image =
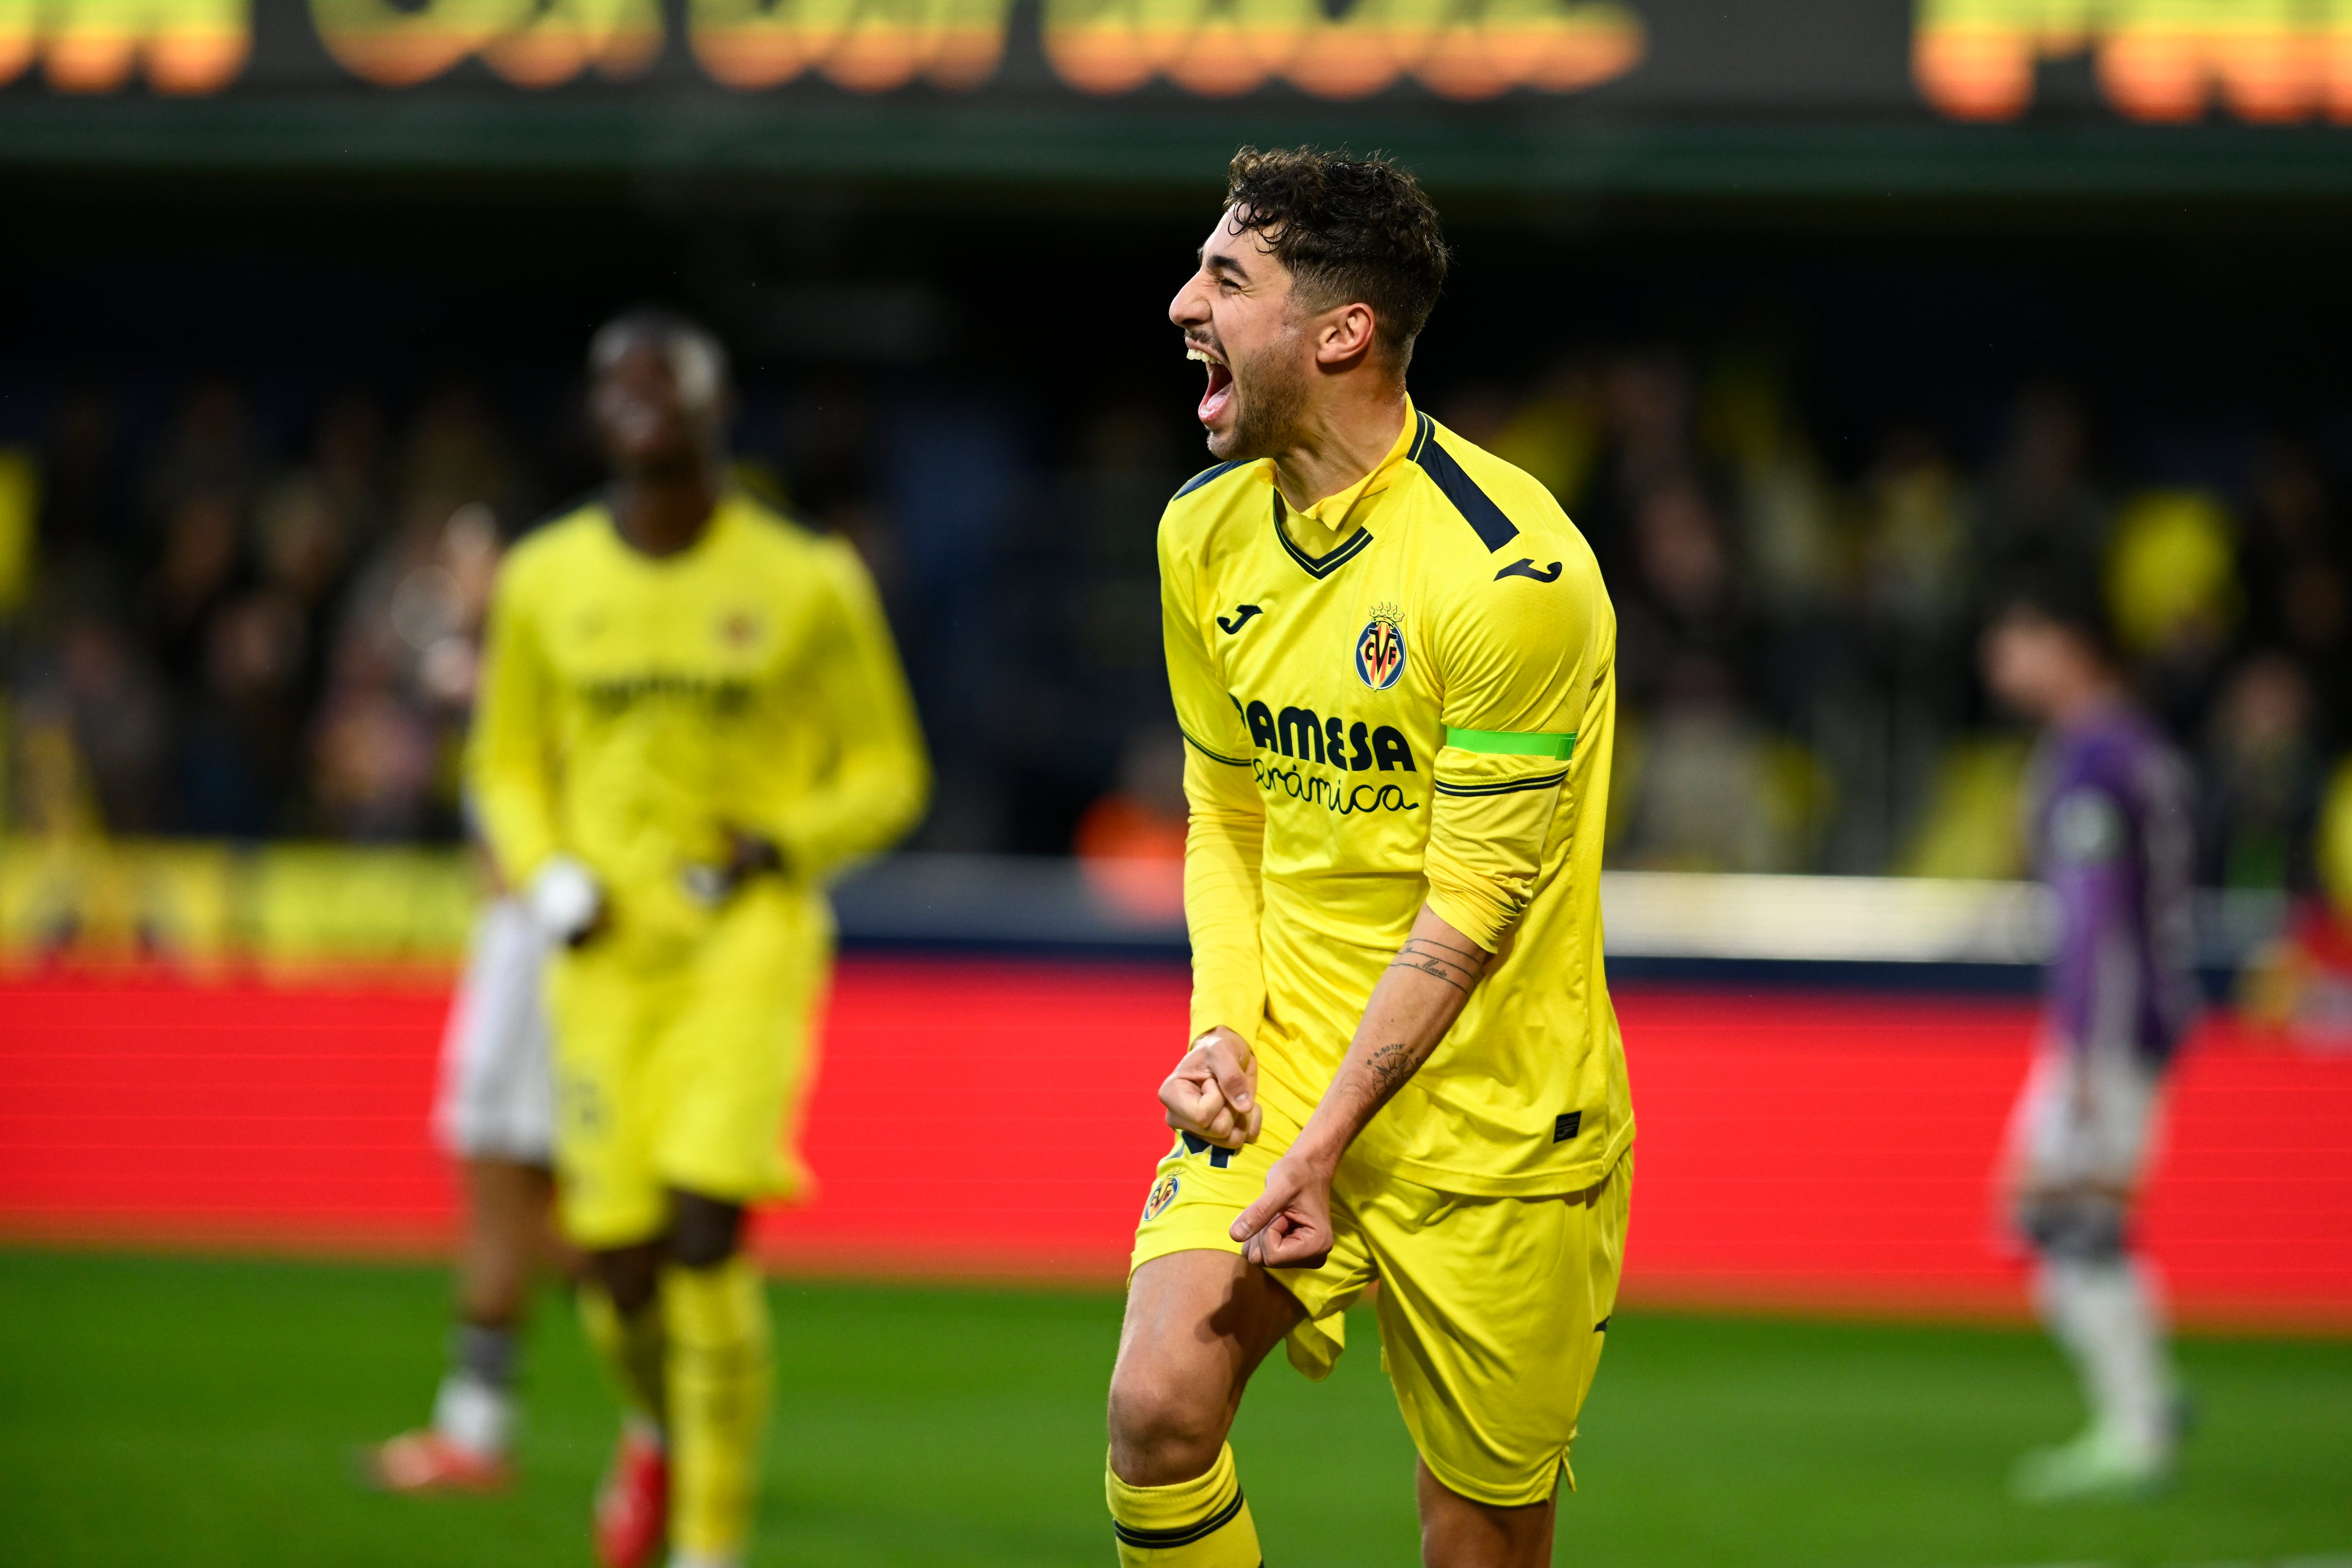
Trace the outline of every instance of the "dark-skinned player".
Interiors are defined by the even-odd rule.
[[[591,345],[591,415],[614,476],[605,497],[534,532],[500,570],[469,770],[488,841],[503,873],[559,946],[547,987],[556,1059],[556,1161],[562,1228],[591,1260],[583,1314],[629,1409],[621,1447],[597,1510],[599,1554],[616,1568],[636,1568],[668,1539],[676,1568],[732,1568],[745,1553],[769,1379],[763,1294],[740,1245],[744,1205],[791,1194],[803,1178],[790,1145],[814,1010],[830,964],[831,922],[824,880],[848,858],[885,848],[914,821],[928,797],[929,768],[898,663],[868,577],[848,545],[803,528],[732,488],[726,478],[727,367],[717,340],[678,318],[643,311],[612,322]]]

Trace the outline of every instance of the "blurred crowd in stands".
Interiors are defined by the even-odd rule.
[[[19,832],[101,831],[114,835],[310,836],[376,841],[454,835],[456,752],[474,689],[478,637],[504,528],[530,504],[530,480],[476,396],[460,388],[426,399],[397,431],[377,401],[358,393],[327,397],[284,449],[266,441],[248,398],[232,382],[207,381],[183,389],[145,442],[109,389],[79,387],[53,402],[38,443],[18,455],[17,517],[0,522],[28,562],[7,622],[11,828]]]
[[[2345,730],[2352,604],[2331,453],[2249,435],[2190,482],[2142,483],[2076,396],[2056,382],[2021,387],[1971,448],[1928,424],[1892,420],[1859,461],[1827,463],[1768,357],[1659,350],[1574,357],[1525,387],[1435,389],[1433,412],[1550,485],[1596,547],[1620,613],[1622,727],[1612,820],[1617,864],[1664,868],[2006,876],[2021,871],[2014,811],[2027,741],[1984,703],[1973,643],[2003,578],[2031,564],[2096,575],[2137,679],[2201,771],[2205,879],[2218,886],[2309,886],[2315,828]],[[0,650],[5,650],[7,831],[443,841],[462,832],[456,770],[499,547],[596,479],[572,387],[497,396],[461,383],[398,397],[354,388],[268,394],[226,379],[142,392],[100,382],[56,387],[7,410],[0,463]],[[1180,762],[1160,674],[1152,528],[1165,496],[1204,459],[1182,413],[1106,400],[1061,426],[986,392],[845,381],[747,389],[738,426],[745,481],[859,543],[884,589],[942,773],[939,802],[919,848],[1152,857],[1181,846]]]
[[[1596,547],[1620,614],[1621,741],[1612,852],[1618,864],[1668,868],[2008,876],[2022,871],[2016,809],[2029,742],[1987,705],[1975,661],[1978,633],[2005,585],[2055,577],[2095,585],[2131,678],[2200,768],[2204,881],[2214,886],[2309,887],[2315,826],[2344,721],[2352,599],[2332,489],[2313,450],[2262,435],[2210,441],[2154,484],[2100,463],[2090,411],[2062,383],[2026,384],[1990,420],[1983,451],[1963,452],[1928,424],[1890,417],[1852,473],[1828,469],[1765,357],[1727,354],[1700,372],[1680,356],[1658,351],[1567,362],[1528,396],[1468,398],[1448,412],[1455,425],[1546,479]]]

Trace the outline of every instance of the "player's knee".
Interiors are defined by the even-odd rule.
[[[619,1313],[631,1318],[651,1307],[656,1295],[662,1251],[658,1244],[651,1243],[596,1252],[593,1257],[592,1271]]]
[[[2094,1263],[2112,1261],[2124,1256],[2126,1241],[2126,1216],[2123,1203],[2111,1196],[2084,1193],[2042,1193],[2028,1195],[2019,1201],[2015,1218],[2020,1232],[2037,1253],[2054,1260]]]
[[[1109,1402],[1109,1425],[1113,1469],[1132,1485],[1164,1485],[1202,1475],[1214,1464],[1224,1440],[1228,1423],[1222,1402],[1164,1370],[1139,1367],[1124,1358],[1114,1372]]]
[[[673,1193],[672,1257],[680,1264],[690,1269],[709,1269],[724,1262],[738,1250],[743,1210],[740,1205],[685,1192]]]

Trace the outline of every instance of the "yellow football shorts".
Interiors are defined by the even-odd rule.
[[[1594,1376],[1617,1291],[1628,1218],[1633,1160],[1629,1152],[1600,1184],[1580,1193],[1537,1197],[1483,1197],[1447,1194],[1343,1160],[1331,1196],[1336,1246],[1321,1269],[1271,1270],[1307,1312],[1286,1345],[1290,1361],[1310,1379],[1327,1376],[1344,1347],[1344,1313],[1376,1281],[1382,1362],[1420,1456],[1442,1484],[1475,1501],[1507,1508],[1549,1499],[1567,1467],[1580,1412]],[[1130,1270],[1159,1256],[1196,1248],[1238,1253],[1228,1228],[1263,1191],[1265,1173],[1290,1141],[1269,1124],[1257,1143],[1229,1152],[1181,1135],[1157,1170],[1136,1239]]]
[[[600,942],[560,956],[550,967],[548,989],[556,1071],[556,1160],[562,1228],[577,1244],[595,1249],[649,1240],[667,1227],[670,1189],[735,1201],[793,1196],[807,1180],[793,1148],[802,1088],[813,1067],[812,1026],[828,970],[832,932],[822,904],[780,883],[762,881],[730,900],[695,941],[655,946]]]

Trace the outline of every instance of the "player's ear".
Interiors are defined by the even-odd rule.
[[[1338,307],[1325,313],[1316,348],[1318,363],[1334,368],[1342,368],[1361,359],[1372,348],[1377,333],[1377,319],[1370,307],[1360,301]]]

